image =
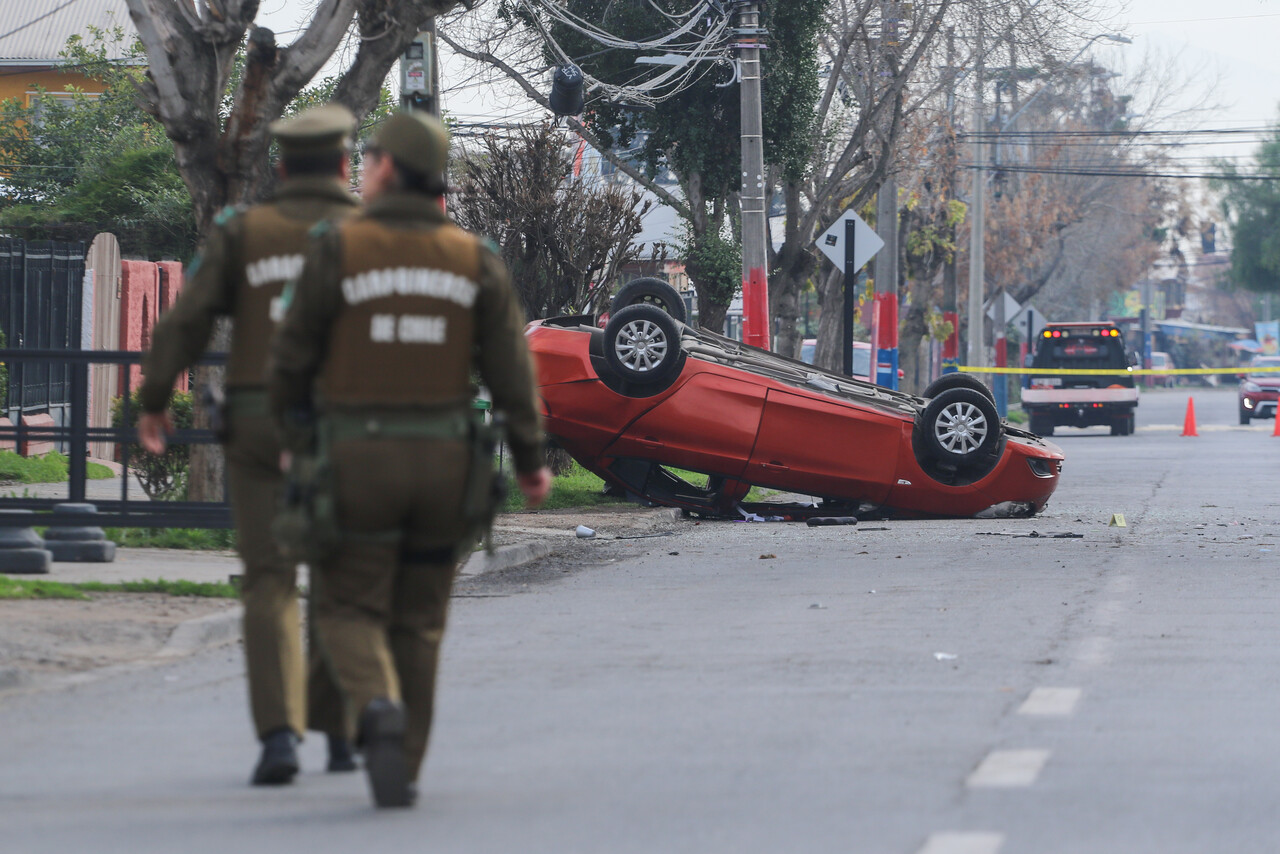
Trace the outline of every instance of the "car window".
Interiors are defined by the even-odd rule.
[[[852,367],[852,376],[864,378],[868,377],[870,372],[870,349],[855,348],[853,352]]]
[[[1107,369],[1123,369],[1129,366],[1123,344],[1120,340],[1112,338],[1081,338],[1075,339],[1044,341],[1038,349],[1035,358],[1034,367],[1043,368],[1086,369],[1090,368]]]
[[[804,341],[802,345],[800,353],[800,360],[807,364],[813,364],[816,350],[816,342]]]
[[[1266,357],[1264,358],[1255,358],[1251,364],[1250,368],[1258,368],[1262,367],[1271,368],[1280,368],[1280,357]],[[1265,376],[1269,374],[1275,376],[1275,372],[1259,372],[1255,375]],[[1251,376],[1255,373],[1251,371]]]

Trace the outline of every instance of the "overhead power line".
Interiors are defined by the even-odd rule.
[[[1271,181],[1280,180],[1280,174],[1264,174],[1252,173],[1248,174],[1221,172],[1171,172],[1143,169],[1133,169],[1121,167],[1109,168],[1038,167],[1010,164],[1002,164],[995,168],[989,164],[977,165],[969,162],[961,166],[966,169],[983,169],[989,171],[1041,174],[1071,175],[1101,177],[1194,179],[1233,181]]]

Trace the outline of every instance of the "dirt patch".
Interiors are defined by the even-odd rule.
[[[89,600],[0,600],[0,689],[33,678],[70,673],[146,658],[160,652],[178,623],[235,608],[235,600],[150,594],[94,593]]]

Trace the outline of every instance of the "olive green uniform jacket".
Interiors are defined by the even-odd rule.
[[[300,268],[310,229],[321,219],[348,217],[358,211],[360,202],[331,177],[287,178],[269,201],[241,212],[230,208],[218,217],[199,256],[189,267],[183,291],[171,309],[156,323],[144,365],[145,380],[140,390],[141,406],[145,412],[161,412],[167,407],[175,378],[202,357],[218,317],[232,317],[234,326],[227,370],[227,467],[232,511],[237,533],[237,547],[245,566],[241,587],[244,610],[244,636],[251,708],[259,737],[287,728],[301,734],[309,726],[336,735],[345,732],[341,700],[326,667],[314,650],[308,667],[304,659],[295,565],[281,556],[269,531],[283,485],[278,437],[266,410],[265,377],[267,350],[283,286]]]

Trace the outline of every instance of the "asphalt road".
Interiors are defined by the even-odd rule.
[[[286,791],[258,791],[244,785],[253,759],[238,649],[226,647],[181,662],[117,672],[71,689],[0,699],[0,852],[378,852],[815,852],[970,854],[1261,852],[1280,849],[1280,733],[1279,520],[1280,443],[1269,421],[1237,427],[1234,390],[1195,390],[1199,437],[1181,437],[1188,390],[1144,394],[1136,436],[1110,438],[1104,429],[1058,433],[1067,458],[1061,487],[1044,516],[1033,519],[888,522],[833,529],[777,524],[672,522],[669,537],[582,541],[565,555],[462,585],[447,640],[436,726],[419,808],[391,815],[370,809],[362,778],[321,774],[322,745],[304,744],[306,772]],[[1083,534],[1073,539],[1024,536],[1033,532]]]

